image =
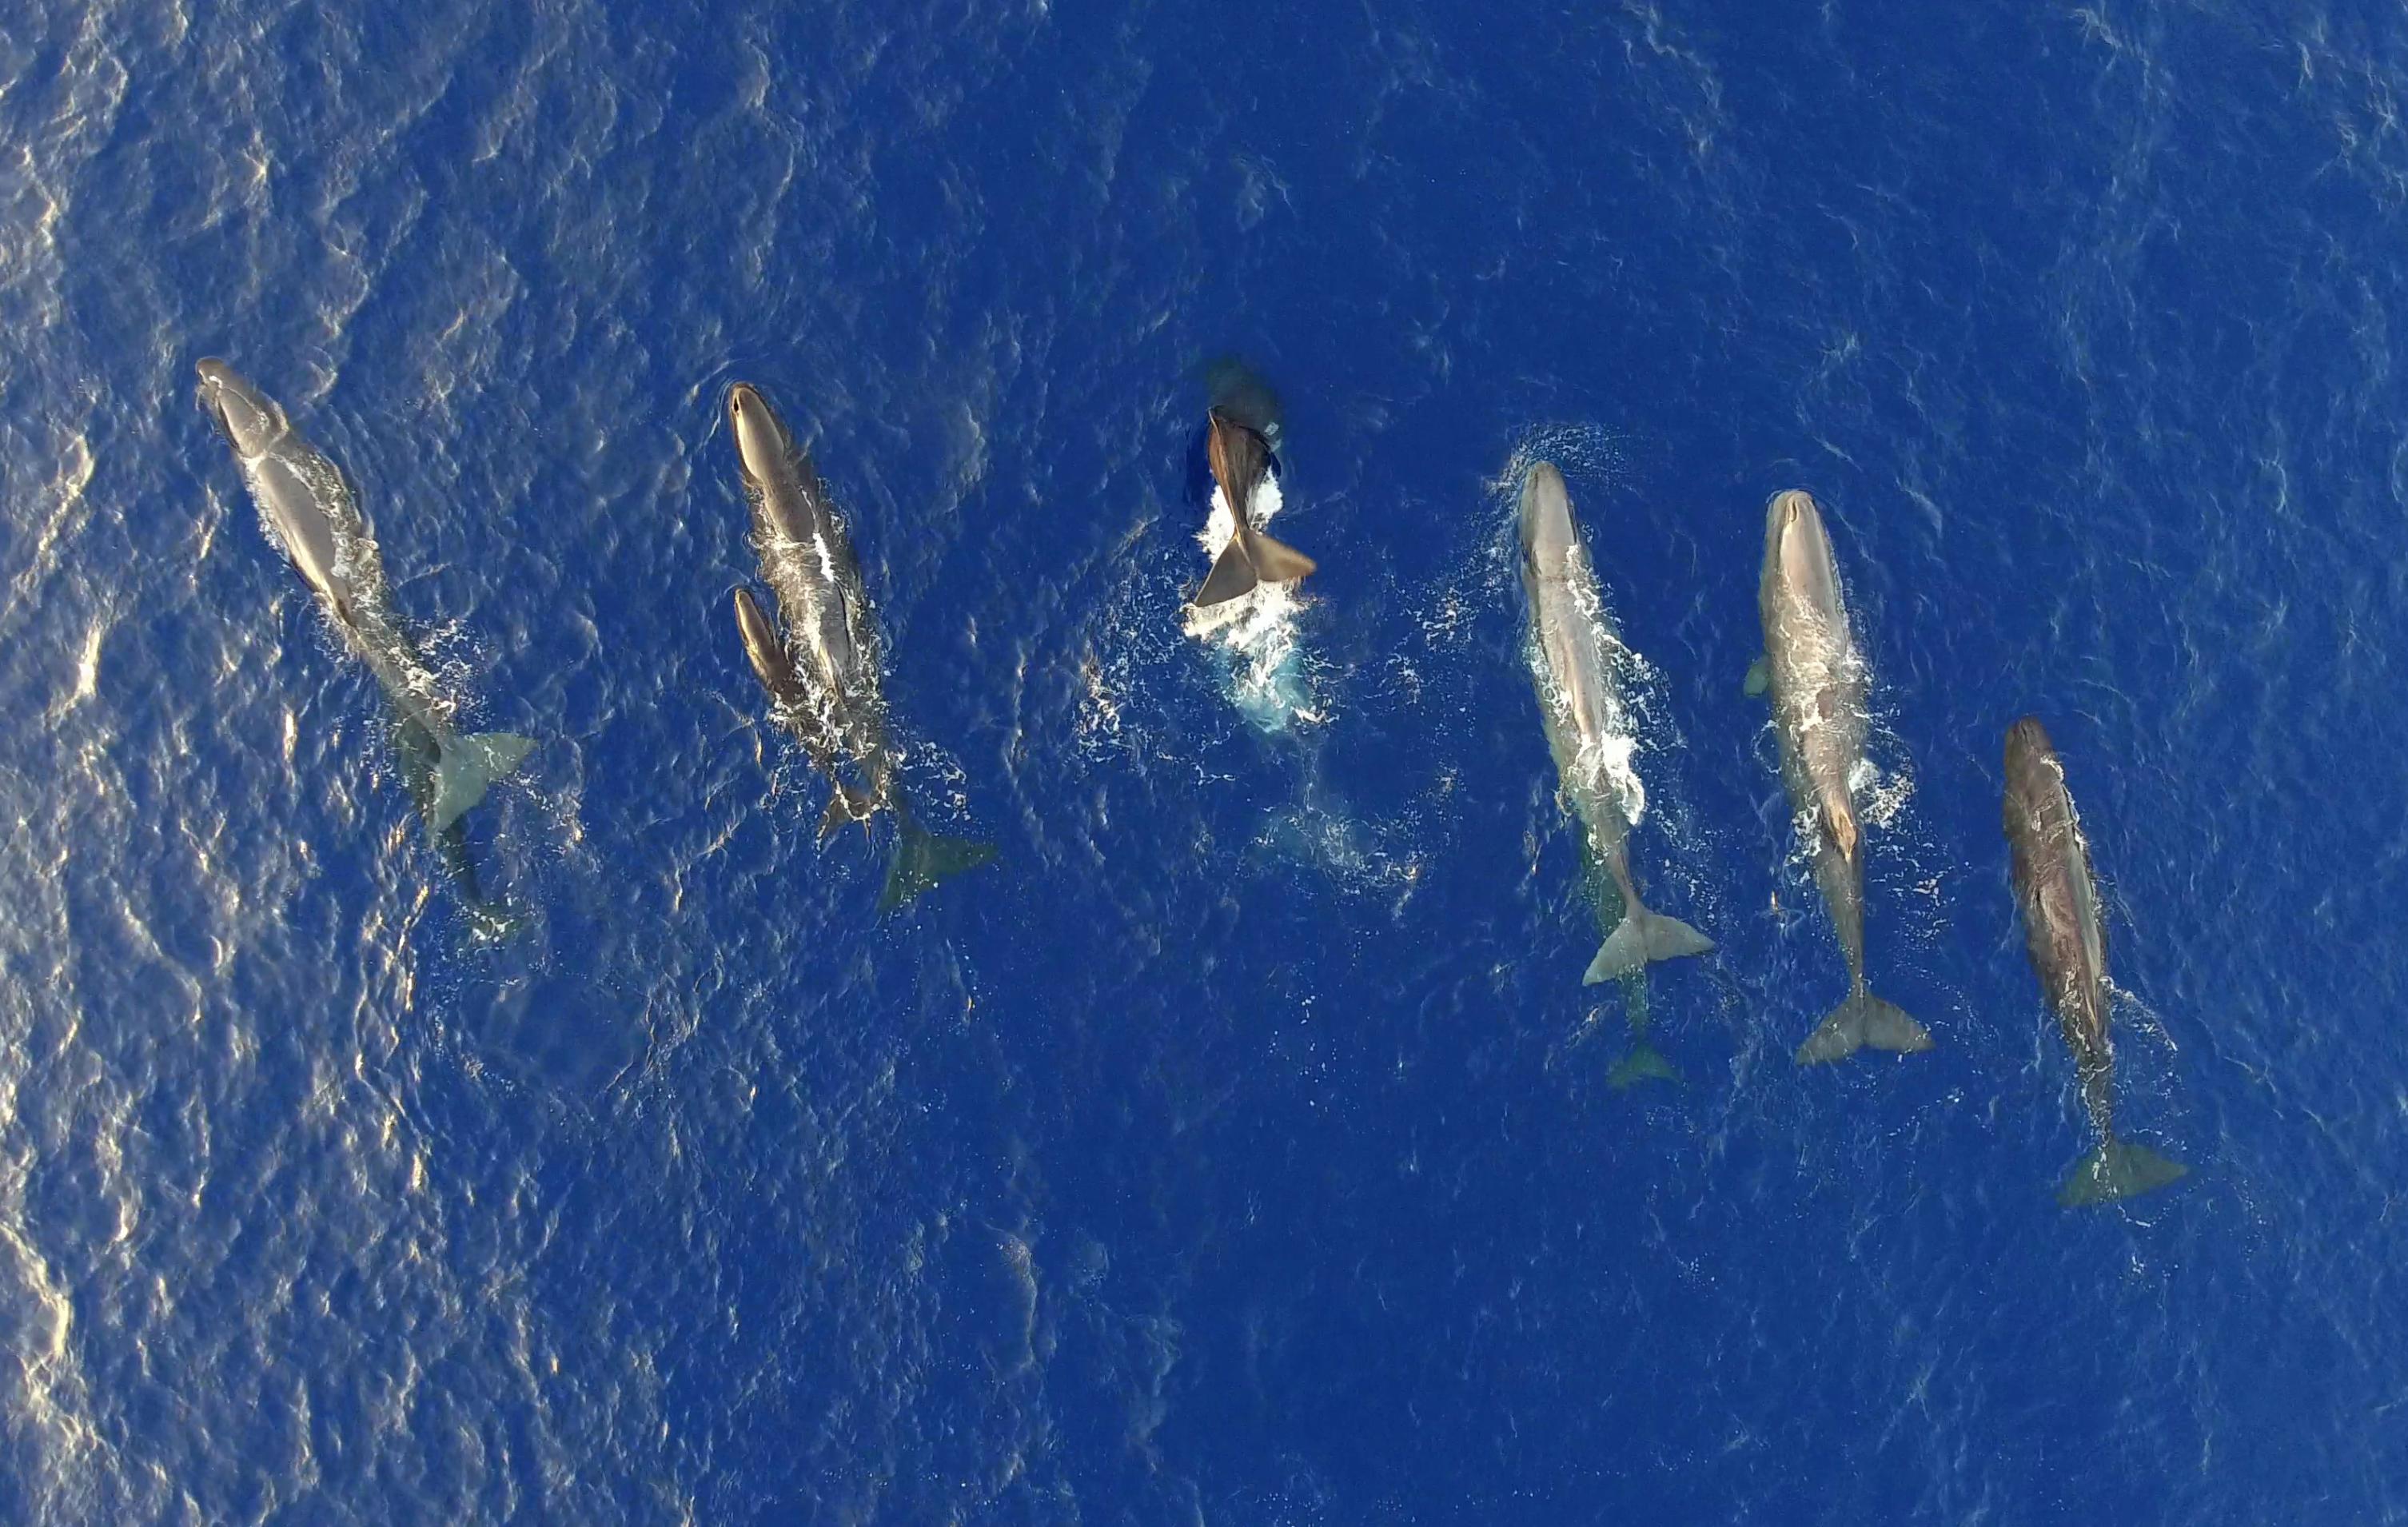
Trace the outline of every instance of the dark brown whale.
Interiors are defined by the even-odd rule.
[[[1212,475],[1231,510],[1235,534],[1216,560],[1194,603],[1199,609],[1242,596],[1262,581],[1287,582],[1302,578],[1316,569],[1313,560],[1252,526],[1250,513],[1251,499],[1270,469],[1270,447],[1260,433],[1215,407],[1210,413],[1208,453]]]
[[[2076,1064],[2085,1104],[2101,1142],[2059,1190],[2059,1202],[2069,1206],[2113,1201],[2161,1187],[2185,1175],[2186,1168],[2136,1144],[2116,1138],[2112,1128],[2112,1059],[2109,1032],[2111,1000],[2101,921],[2088,849],[2056,752],[2041,721],[2028,716],[2011,726],[2006,739],[2003,827],[2011,848],[2014,889],[2025,926],[2028,955]]]

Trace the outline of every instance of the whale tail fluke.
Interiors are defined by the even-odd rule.
[[[1621,922],[1608,935],[1584,974],[1584,983],[1592,985],[1638,972],[1650,963],[1707,953],[1713,949],[1713,941],[1682,920],[1654,912],[1632,899]]]
[[[1642,1036],[1636,1036],[1629,1051],[1619,1060],[1608,1074],[1607,1084],[1615,1091],[1623,1091],[1647,1081],[1681,1082],[1683,1078],[1668,1058]]]
[[[535,746],[532,738],[508,734],[494,733],[460,736],[442,748],[436,764],[436,791],[430,829],[438,835],[482,799],[492,782],[512,773]]]
[[[1254,568],[1247,558],[1240,538],[1233,536],[1216,559],[1203,587],[1194,600],[1197,608],[1206,607],[1237,598],[1252,591],[1258,581]]]
[[[986,864],[996,856],[995,844],[930,833],[898,806],[896,812],[899,834],[898,846],[880,898],[879,908],[881,914],[893,911],[945,879]]]
[[[1217,557],[1204,585],[1193,601],[1198,609],[1223,603],[1249,592],[1261,581],[1292,582],[1312,574],[1318,565],[1313,560],[1268,535],[1242,526]]]
[[[1316,570],[1317,564],[1313,559],[1260,531],[1250,530],[1241,537],[1247,544],[1248,556],[1258,578],[1271,582],[1290,582],[1301,579]]]
[[[1875,996],[1860,985],[1828,1015],[1798,1050],[1795,1058],[1799,1065],[1842,1060],[1866,1046],[1903,1054],[1929,1049],[1933,1043],[1928,1031],[1901,1009]]]
[[[2069,1207],[2113,1202],[2141,1194],[2167,1185],[2186,1175],[2187,1167],[2135,1143],[2111,1137],[2083,1162],[2058,1191],[2058,1203]]]

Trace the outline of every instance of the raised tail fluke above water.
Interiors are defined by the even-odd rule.
[[[2118,1201],[2166,1186],[2186,1175],[2187,1168],[2136,1143],[2111,1137],[2083,1162],[2058,1191],[2058,1203],[2069,1207]]]
[[[1250,507],[1256,489],[1271,468],[1268,445],[1262,434],[1216,408],[1211,412],[1208,451],[1211,472],[1229,507],[1234,523],[1233,536],[1218,556],[1194,603],[1199,609],[1235,599],[1252,591],[1260,582],[1293,582],[1312,574],[1317,565],[1312,559],[1253,527]]]
[[[996,856],[995,844],[931,833],[918,822],[898,802],[895,810],[899,841],[878,904],[881,914],[893,911],[947,878],[983,866]]]
[[[1312,574],[1318,565],[1312,559],[1241,521],[1236,533],[1218,557],[1195,602],[1199,609],[1244,595],[1262,582],[1293,582]]]
[[[1290,582],[1301,579],[1317,569],[1314,560],[1268,535],[1249,526],[1240,539],[1258,578],[1263,581]]]
[[[1713,941],[1681,920],[1655,912],[1629,897],[1625,917],[1604,941],[1584,976],[1584,984],[1593,985],[1640,972],[1648,963],[1707,953],[1714,948]]]
[[[509,734],[493,733],[457,736],[443,742],[436,766],[436,788],[430,823],[431,830],[438,835],[481,801],[492,782],[513,773],[536,744],[532,738]]]
[[[1839,1061],[1868,1046],[1901,1054],[1927,1050],[1933,1045],[1928,1032],[1907,1013],[1859,985],[1822,1022],[1796,1052],[1799,1064]]]
[[[1254,589],[1259,580],[1251,561],[1246,557],[1241,536],[1234,535],[1215,560],[1205,583],[1195,599],[1195,605],[1201,609],[1242,596]]]

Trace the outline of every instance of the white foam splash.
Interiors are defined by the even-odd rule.
[[[1914,779],[1904,770],[1885,774],[1867,760],[1860,760],[1850,779],[1851,793],[1858,803],[1858,817],[1872,827],[1887,830],[1898,824],[1914,793]]]

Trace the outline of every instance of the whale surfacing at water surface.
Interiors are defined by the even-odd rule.
[[[459,820],[483,798],[492,782],[513,772],[535,745],[531,738],[507,734],[459,734],[433,675],[391,611],[380,550],[343,471],[293,429],[282,407],[221,360],[211,357],[196,364],[201,397],[229,443],[272,537],[322,601],[335,630],[375,676],[393,713],[394,751],[408,787],[443,862],[460,884],[472,919],[482,935],[510,932],[516,921],[503,906],[486,901],[480,892]]]
[[[1641,902],[1628,863],[1627,837],[1643,806],[1643,794],[1628,762],[1635,743],[1612,675],[1611,654],[1622,647],[1606,616],[1592,564],[1574,521],[1564,479],[1554,464],[1541,461],[1526,475],[1519,509],[1522,577],[1531,622],[1530,664],[1545,731],[1563,794],[1584,827],[1589,850],[1619,893],[1621,915],[1584,973],[1589,984],[1640,973],[1649,963],[1708,952],[1713,942],[1682,920],[1653,911]]]
[[[2066,785],[2063,767],[2044,729],[2035,718],[2016,721],[2006,737],[2003,828],[2011,847],[2014,889],[2026,931],[2028,952],[2077,1066],[2085,1105],[2101,1142],[2059,1190],[2059,1203],[2071,1206],[2115,1201],[2169,1184],[2186,1174],[2186,1167],[2114,1135],[2112,1125],[2112,1055],[2108,1033],[2111,1005],[2103,930],[2086,839]]]
[[[892,910],[945,878],[985,863],[995,856],[993,845],[932,834],[918,823],[905,803],[898,779],[900,757],[888,734],[879,639],[855,551],[809,456],[756,388],[738,382],[729,392],[727,408],[744,490],[752,512],[753,542],[760,568],[786,626],[785,637],[747,591],[737,591],[734,611],[748,659],[773,703],[777,720],[797,737],[812,764],[829,781],[834,794],[820,827],[823,840],[846,820],[867,823],[882,810],[894,816],[900,840],[880,899],[881,911]],[[846,764],[859,777],[858,784],[845,777]]]
[[[1930,1048],[1930,1035],[1905,1012],[1870,992],[1864,973],[1861,824],[1855,806],[1854,783],[1864,758],[1869,678],[1850,630],[1830,543],[1817,507],[1808,492],[1793,490],[1775,494],[1768,504],[1764,559],[1759,596],[1766,651],[1747,678],[1749,693],[1770,692],[1787,794],[1798,816],[1811,824],[1814,879],[1826,904],[1850,975],[1850,992],[1798,1049],[1798,1062],[1810,1063],[1841,1059],[1868,1045],[1899,1053]]]

